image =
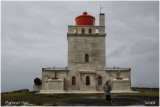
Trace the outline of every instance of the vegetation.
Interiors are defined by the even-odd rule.
[[[111,95],[116,97],[117,96],[129,95],[128,96],[132,95],[133,96],[140,96],[153,97],[159,97],[159,88],[132,88],[133,91],[137,91],[140,93],[114,93]]]
[[[90,97],[99,98],[105,98],[105,95],[103,94],[36,94],[36,92],[12,92],[10,93],[2,93],[1,96],[1,103],[2,105],[6,105],[6,101],[10,102],[14,101],[12,102],[28,102],[29,104],[38,105],[61,105],[63,102],[68,101],[75,100],[79,100],[85,98],[92,98]],[[138,91],[141,93],[112,93],[111,96],[117,98],[115,97],[130,96],[139,96],[154,97],[158,97],[159,99],[159,89],[154,89],[138,88],[133,88],[132,90]],[[17,105],[24,105],[21,103],[19,104],[14,104]]]

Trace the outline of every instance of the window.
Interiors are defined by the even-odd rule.
[[[82,33],[85,33],[85,29],[83,27],[82,29]]]
[[[76,85],[76,77],[74,75],[72,78],[72,85]]]
[[[90,77],[88,75],[86,78],[86,85],[90,85]]]
[[[89,62],[89,55],[87,54],[85,54],[85,62]]]
[[[77,33],[78,31],[76,27],[74,30],[74,33]]]
[[[98,76],[98,85],[102,85],[102,77],[100,76]]]
[[[92,33],[92,31],[93,30],[89,29],[89,33]]]
[[[100,30],[96,29],[96,33],[99,33],[99,31]]]

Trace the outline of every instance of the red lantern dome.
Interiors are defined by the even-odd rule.
[[[76,25],[93,25],[91,26],[95,25],[95,18],[93,16],[89,15],[87,15],[87,12],[84,12],[83,15],[81,15],[77,17],[76,17],[75,21],[76,19]]]

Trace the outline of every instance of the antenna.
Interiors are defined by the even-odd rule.
[[[100,6],[100,15],[101,13],[101,4]]]
[[[103,8],[100,4],[100,15],[101,13],[101,9],[103,9]]]

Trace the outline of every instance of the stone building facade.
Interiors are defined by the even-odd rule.
[[[93,19],[93,25],[69,25],[68,28],[67,38],[68,40],[68,67],[60,67],[62,68],[54,67],[42,68],[42,86],[37,87],[39,86],[34,85],[34,90],[35,90],[39,89],[40,93],[53,93],[78,92],[103,92],[102,88],[106,81],[110,81],[111,86],[113,91],[115,90],[130,91],[131,89],[131,69],[129,68],[107,67],[106,66],[106,59],[105,40],[106,36],[105,29],[105,14],[100,13],[99,18],[99,26],[95,26],[95,21],[94,17],[89,15],[88,16],[86,12],[85,11],[82,17],[81,15],[82,21],[86,20],[82,18],[90,17],[88,18]]]

